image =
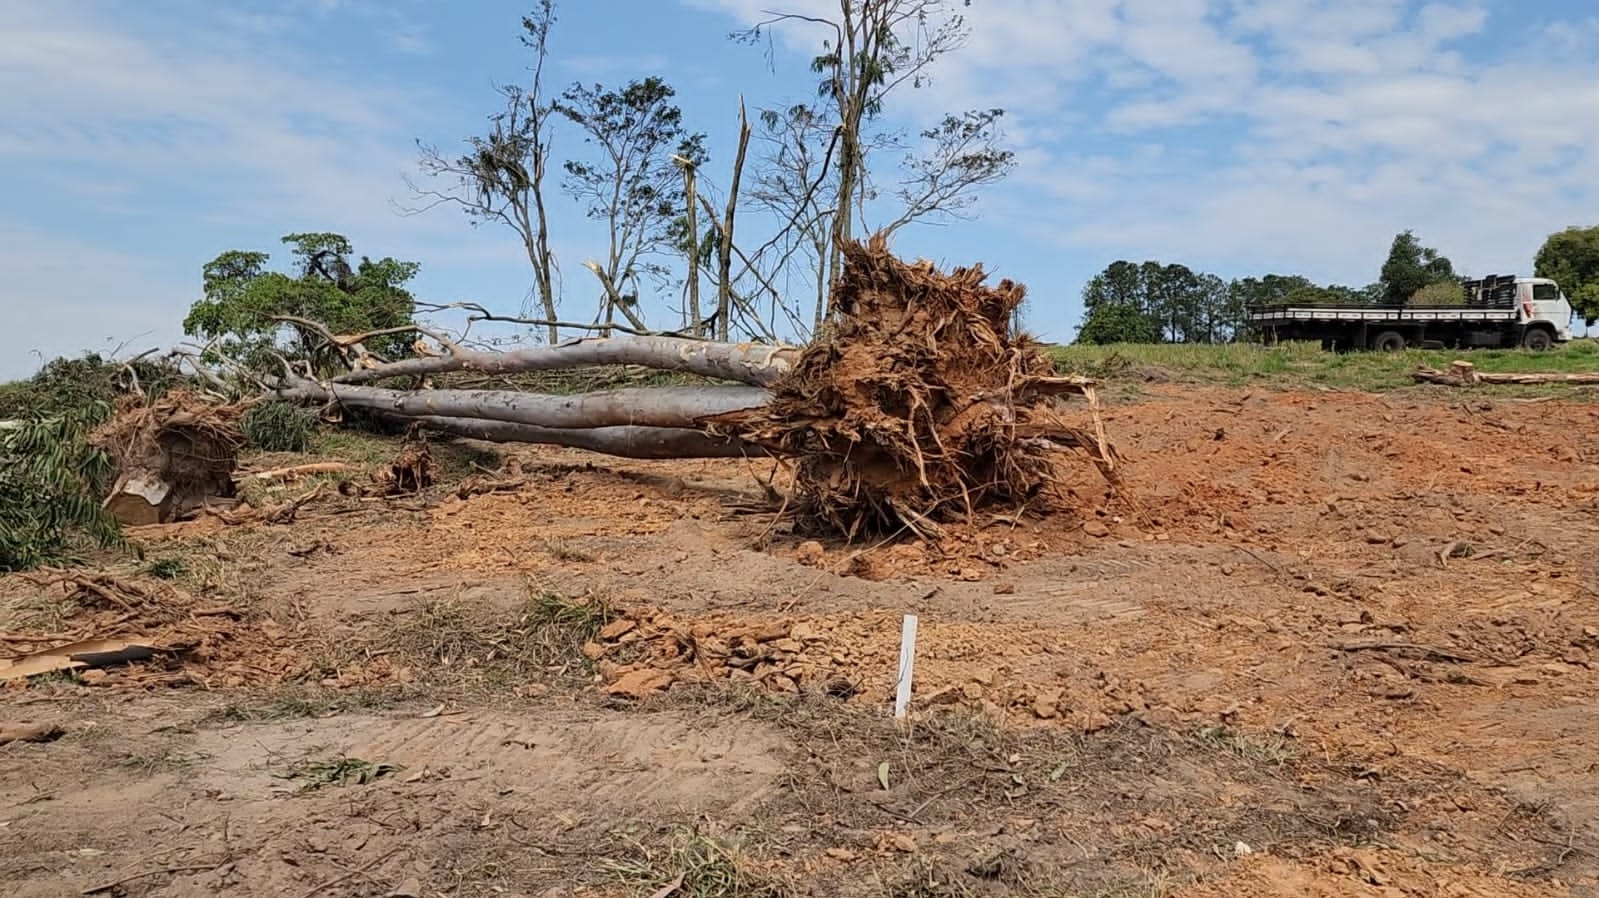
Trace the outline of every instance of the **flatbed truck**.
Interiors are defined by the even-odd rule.
[[[1400,351],[1408,347],[1445,348],[1523,347],[1540,351],[1571,339],[1572,307],[1557,282],[1546,278],[1495,275],[1462,282],[1463,303],[1438,305],[1286,304],[1251,306],[1246,311],[1247,322],[1269,342],[1284,340],[1320,341],[1325,350],[1349,350]]]

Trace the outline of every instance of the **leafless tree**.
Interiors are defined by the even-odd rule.
[[[542,325],[551,343],[559,340],[555,274],[558,268],[548,242],[549,227],[543,191],[551,150],[550,128],[556,109],[543,95],[542,74],[548,55],[548,37],[555,21],[554,0],[537,0],[533,13],[523,18],[521,41],[534,54],[530,84],[500,87],[506,106],[491,117],[487,135],[468,137],[469,152],[451,159],[434,146],[419,143],[421,172],[431,179],[454,183],[442,189],[423,189],[412,184],[413,192],[426,203],[414,213],[445,204],[460,206],[475,222],[494,221],[509,227],[520,239],[533,272]]]
[[[825,121],[837,134],[827,164],[828,200],[813,205],[808,214],[793,220],[814,228],[820,206],[826,206],[827,242],[819,276],[825,285],[835,280],[841,265],[841,247],[866,225],[867,204],[876,197],[872,154],[905,145],[893,131],[874,127],[892,93],[907,85],[913,88],[928,85],[931,66],[940,58],[962,47],[969,31],[953,0],[839,0],[836,16],[777,13],[737,36],[757,40],[776,27],[813,26],[824,34],[820,53],[811,60],[811,70],[820,77],[818,95],[828,107],[826,112],[802,106],[809,114],[802,129],[786,125],[789,138],[812,140],[816,125]],[[920,133],[927,147],[906,160],[906,172],[893,192],[897,205],[884,229],[891,233],[912,222],[959,216],[973,201],[977,189],[1002,179],[1013,166],[1013,154],[999,147],[998,121],[1003,112],[994,108],[947,116],[937,125]],[[768,168],[786,169],[810,158],[796,155],[775,158],[767,153]]]

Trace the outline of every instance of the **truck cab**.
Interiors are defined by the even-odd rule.
[[[1548,348],[1547,344],[1538,347],[1533,344],[1543,342],[1533,334],[1538,329],[1545,326],[1553,330],[1551,342],[1568,342],[1572,337],[1571,324],[1573,317],[1573,308],[1557,283],[1550,278],[1516,278],[1516,297],[1518,306],[1519,320],[1525,330],[1523,343],[1531,348]]]

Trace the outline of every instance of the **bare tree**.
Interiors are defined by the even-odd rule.
[[[968,111],[961,116],[947,115],[939,125],[923,131],[921,136],[929,145],[922,155],[911,155],[906,162],[907,174],[895,192],[903,208],[898,217],[881,229],[890,234],[911,222],[933,218],[959,218],[976,200],[973,190],[1003,179],[1014,167],[1014,152],[1000,147],[997,123],[1004,113],[1002,109]]]
[[[764,30],[779,24],[809,23],[832,33],[811,63],[811,70],[822,77],[817,92],[833,104],[841,141],[833,164],[838,174],[830,237],[829,281],[835,278],[841,266],[841,247],[854,236],[856,218],[863,214],[869,188],[868,143],[863,134],[867,123],[882,114],[887,96],[902,85],[922,86],[932,62],[963,44],[967,31],[963,17],[947,11],[951,5],[947,0],[839,0],[838,15],[831,18],[792,13],[778,13],[745,33],[757,39]]]
[[[822,199],[836,197],[836,189],[829,189],[836,176],[830,164],[830,154],[836,144],[836,129],[826,112],[801,103],[784,110],[763,109],[759,116],[761,127],[756,171],[749,198],[784,223],[773,241],[781,256],[770,268],[777,273],[801,267],[790,264],[798,253],[807,264],[802,267],[814,291],[815,301],[811,323],[812,333],[820,328],[825,313],[829,273],[828,258],[832,210],[824,207]]]
[[[870,160],[875,152],[902,145],[895,133],[871,127],[883,112],[889,95],[903,86],[922,87],[929,83],[930,67],[940,58],[962,46],[969,32],[963,17],[954,11],[956,0],[838,0],[838,14],[830,16],[778,12],[738,36],[753,41],[778,26],[811,25],[825,32],[821,53],[811,59],[811,70],[821,78],[817,93],[830,107],[827,116],[836,131],[836,152],[832,153],[827,255],[821,276],[828,284],[835,280],[841,265],[841,248],[863,227],[867,204],[876,197]],[[899,207],[884,229],[890,233],[916,220],[955,216],[972,203],[974,190],[1003,178],[1013,166],[1012,154],[999,148],[997,122],[1003,110],[982,110],[947,116],[940,124],[921,133],[929,148],[907,160],[907,172],[894,193]]]
[[[419,143],[421,171],[430,178],[456,182],[443,190],[411,188],[426,204],[415,213],[443,204],[459,205],[476,222],[497,221],[511,228],[521,240],[534,274],[535,289],[548,339],[553,343],[559,340],[554,258],[549,246],[547,217],[542,188],[550,157],[550,126],[555,107],[543,98],[542,72],[548,55],[548,36],[555,21],[554,0],[537,0],[533,14],[523,17],[521,41],[534,55],[529,86],[509,85],[500,88],[506,107],[491,117],[488,134],[468,138],[469,152],[452,160],[435,147]]]
[[[673,155],[697,166],[705,162],[704,135],[684,132],[681,110],[670,101],[676,93],[664,80],[652,76],[609,91],[600,85],[575,85],[564,93],[557,109],[585,132],[585,141],[595,152],[595,158],[567,160],[565,189],[586,206],[587,215],[606,224],[609,238],[605,260],[585,263],[601,282],[602,293],[597,321],[610,326],[619,311],[635,329],[647,329],[638,305],[641,275],[664,275],[663,268],[648,257],[672,243],[672,229],[678,222],[684,202],[684,184],[674,169]]]

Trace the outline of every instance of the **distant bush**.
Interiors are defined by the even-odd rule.
[[[1445,281],[1427,285],[1414,293],[1409,300],[1412,305],[1463,305],[1465,297],[1463,287],[1456,281]]]
[[[290,403],[277,401],[269,401],[252,406],[242,417],[240,425],[248,443],[258,449],[271,452],[303,452],[308,450],[317,427],[317,419],[312,413]]]

